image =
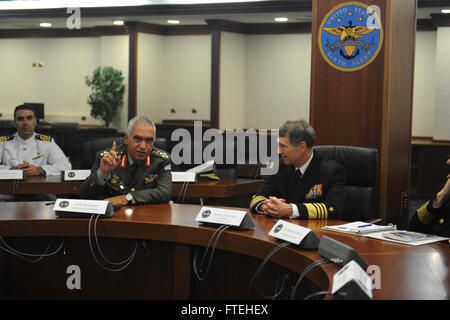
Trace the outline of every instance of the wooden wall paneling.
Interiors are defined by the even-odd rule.
[[[385,31],[386,29],[385,50],[383,109],[382,140],[381,149],[380,190],[382,197],[380,197],[380,207],[383,220],[395,223],[401,226],[406,226],[408,222],[409,206],[407,201],[403,203],[403,197],[409,193],[410,171],[411,137],[414,67],[416,17],[417,0],[405,0],[403,1],[387,1]]]
[[[128,121],[137,115],[137,66],[138,62],[137,60],[138,48],[137,50],[138,41],[137,24],[134,22],[127,22],[126,24],[129,34],[129,68],[128,101]]]
[[[313,0],[313,7],[310,121],[317,133],[317,144],[350,145],[377,148],[380,153],[380,216],[384,222],[393,222],[401,225],[405,223],[401,203],[401,192],[408,192],[409,178],[409,156],[410,146],[415,28],[415,0],[394,1],[384,0],[373,0],[367,5],[377,5],[380,9],[380,17],[383,27],[383,45],[375,60],[364,68],[353,72],[340,71],[330,66],[321,55],[318,44],[318,33],[322,20],[331,9],[344,2],[340,0],[319,1]]]

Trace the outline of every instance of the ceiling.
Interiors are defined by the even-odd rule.
[[[311,22],[312,18],[311,5],[311,0],[285,1],[271,1],[257,0],[249,1],[233,0],[229,1],[199,0],[201,4],[191,4],[195,1],[169,0],[134,0],[146,4],[142,6],[130,6],[130,1],[126,2],[127,7],[81,8],[81,28],[86,28],[98,26],[112,26],[112,20],[135,21],[163,25],[167,25],[167,19],[175,19],[180,21],[179,25],[204,25],[206,19],[219,19],[245,23],[273,23],[275,17],[287,17],[289,22]],[[52,28],[66,28],[66,19],[71,15],[66,12],[66,7],[60,8],[24,10],[0,10],[0,29],[34,29],[39,28],[39,22],[52,22]],[[449,1],[420,0],[417,15],[417,19],[430,19],[432,13],[440,13],[441,9],[450,8]],[[0,1],[0,5],[6,3],[45,3],[49,1],[24,0],[20,1]],[[106,4],[121,5],[121,1],[115,1],[97,0]],[[58,1],[63,4],[74,5],[69,1]],[[78,6],[84,2],[77,0]]]

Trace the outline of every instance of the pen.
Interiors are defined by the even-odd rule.
[[[55,202],[50,202],[45,204],[46,206],[49,205],[55,204]]]
[[[364,224],[366,225],[362,225],[358,226],[358,228],[369,227],[367,226],[372,226],[372,224]]]

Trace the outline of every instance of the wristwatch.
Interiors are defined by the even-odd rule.
[[[127,203],[131,203],[133,199],[133,197],[131,193],[127,193],[125,196],[125,199],[129,202]]]

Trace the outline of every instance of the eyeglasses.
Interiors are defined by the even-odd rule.
[[[30,115],[29,116],[23,117],[24,116],[19,116],[17,117],[17,121],[24,121],[25,119],[29,121],[33,120],[34,116]]]

